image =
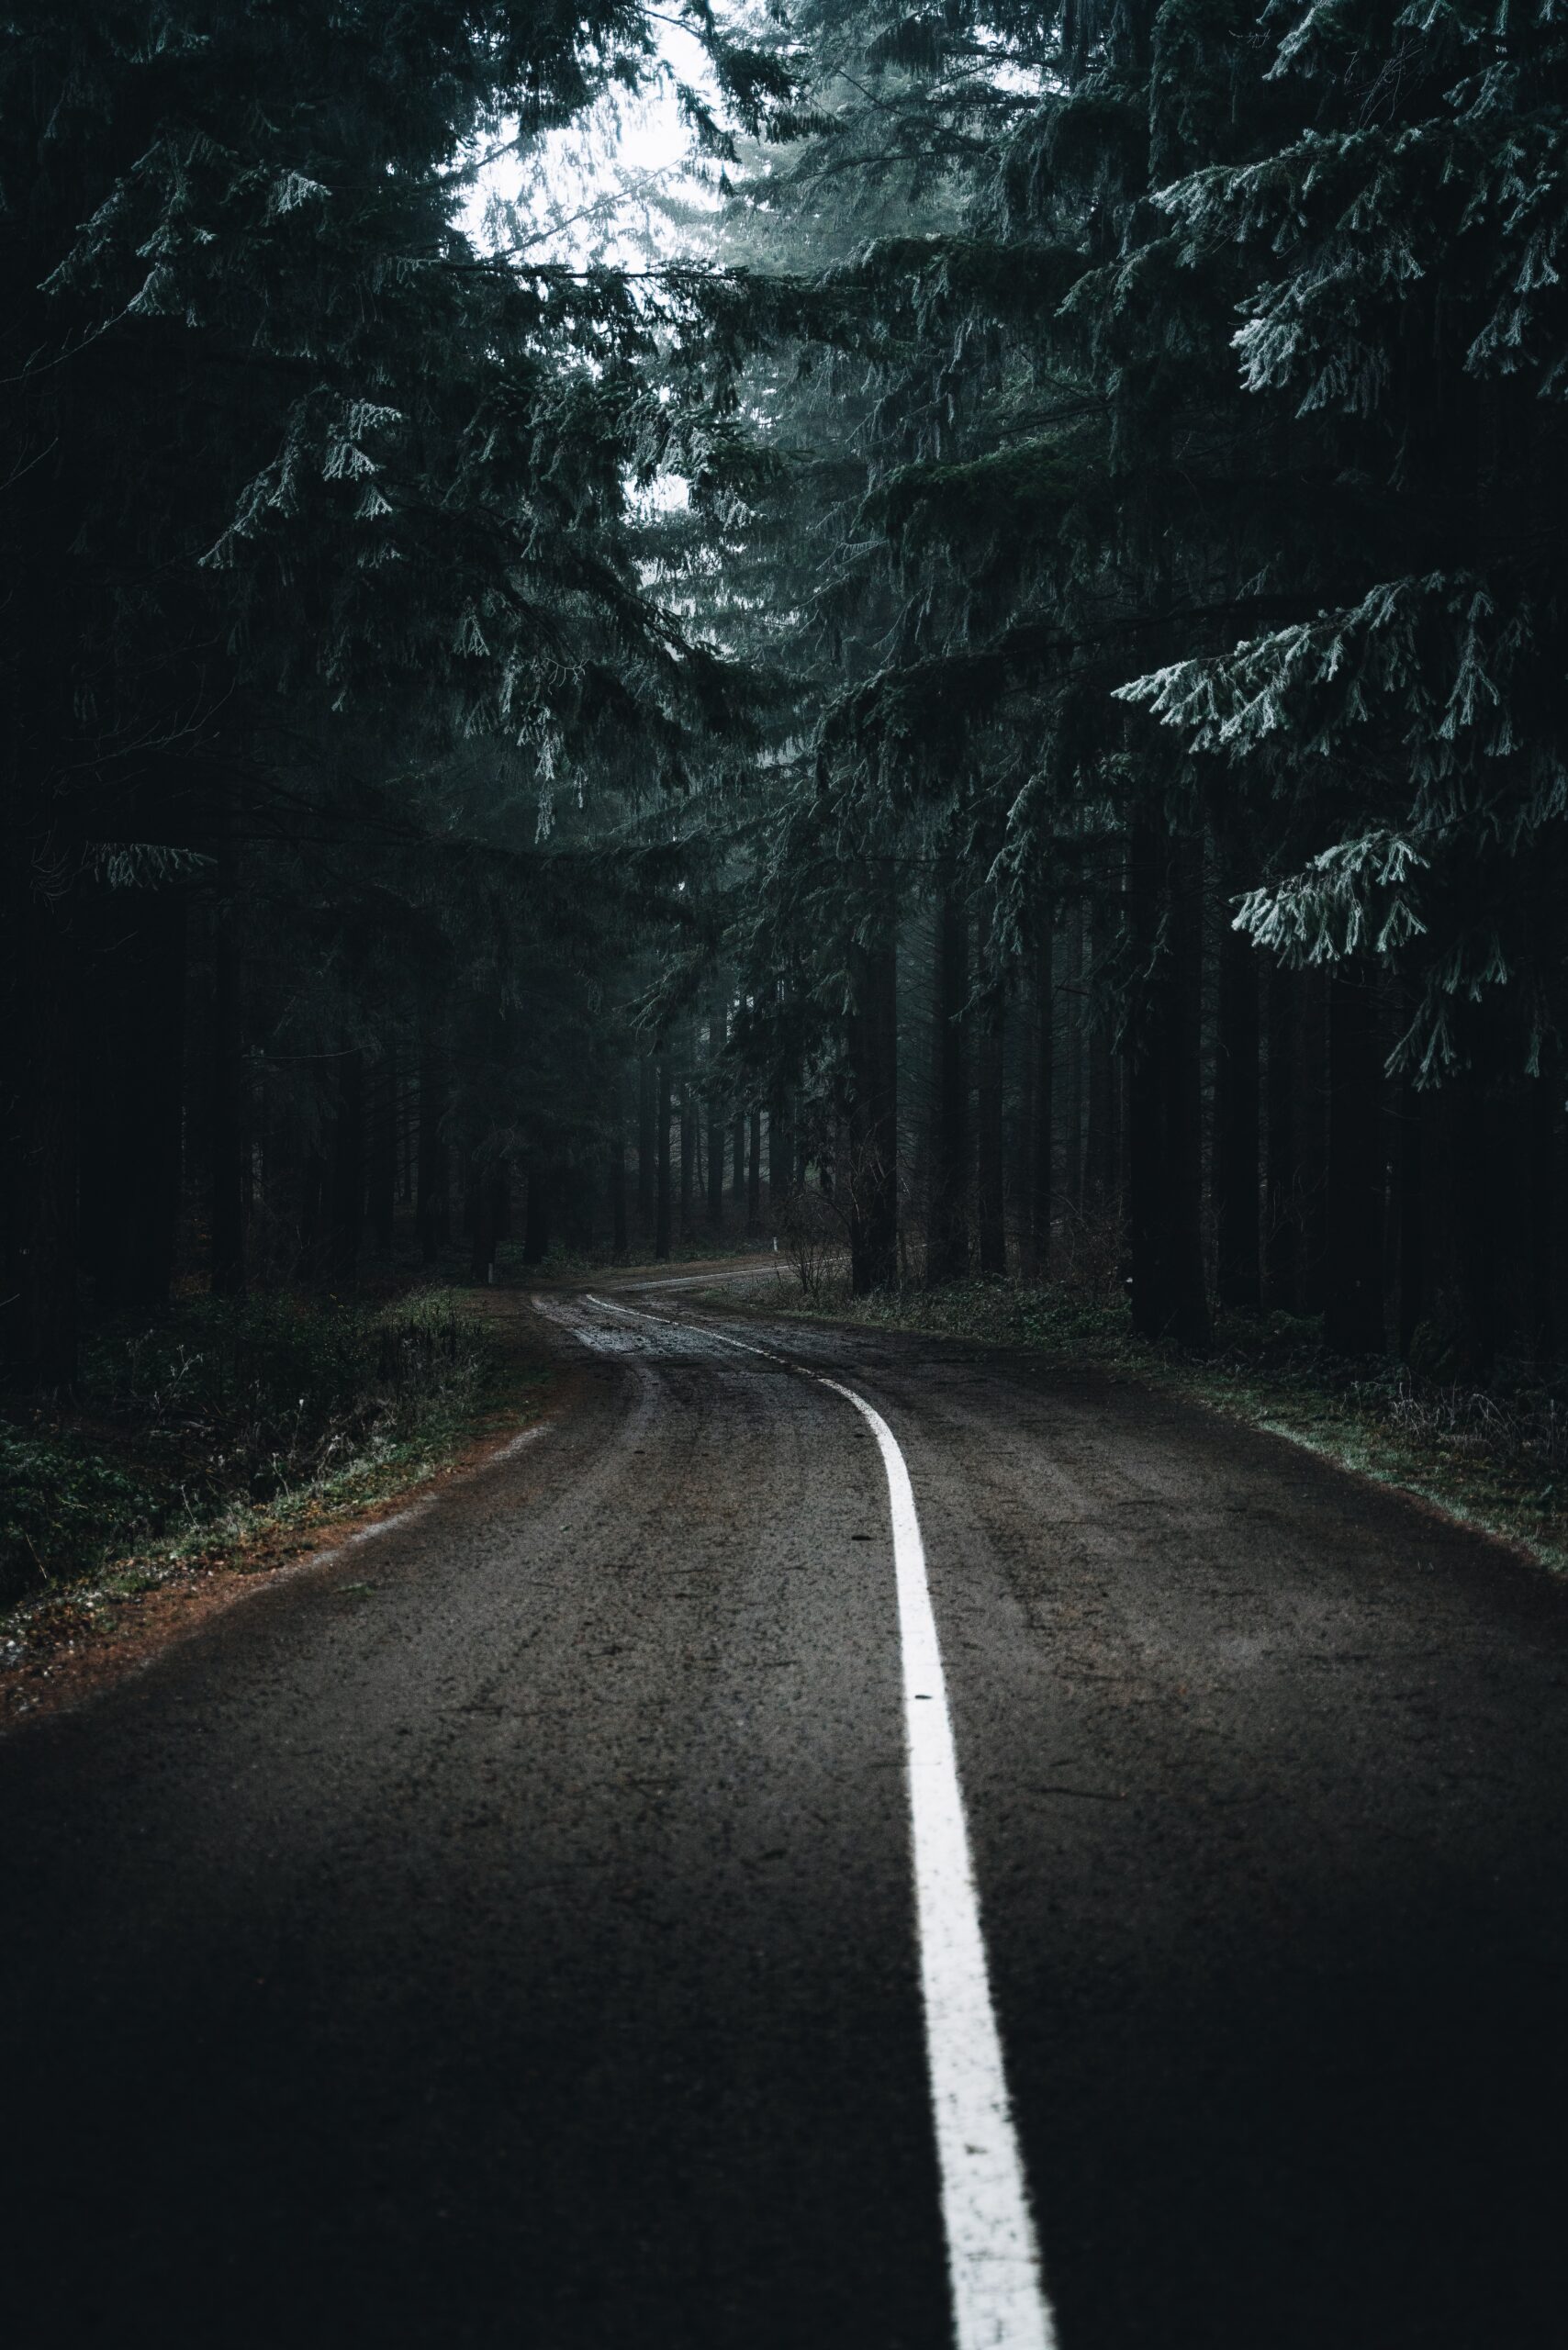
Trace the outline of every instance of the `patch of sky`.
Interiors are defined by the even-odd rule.
[[[653,24],[657,44],[640,89],[611,88],[574,124],[524,139],[511,124],[495,146],[466,160],[459,217],[473,243],[487,252],[574,269],[601,267],[632,272],[701,256],[711,250],[716,214],[722,200],[720,165],[701,154],[680,98],[684,88],[716,107],[719,96],[705,50],[694,35],[668,21]]]
[[[573,125],[529,137],[509,123],[498,141],[464,160],[458,219],[476,248],[497,258],[583,271],[597,268],[637,274],[711,254],[723,193],[722,166],[701,152],[681,94],[688,90],[711,109],[719,106],[719,93],[705,50],[696,36],[668,19],[651,24],[656,45],[640,88],[611,87]],[[633,504],[650,518],[684,508],[689,497],[686,480],[666,473],[649,484],[628,486]]]

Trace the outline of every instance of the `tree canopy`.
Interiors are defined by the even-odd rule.
[[[682,1120],[684,1216],[740,1113],[766,1111],[776,1213],[812,1170],[843,1215],[860,1286],[964,1266],[1038,1271],[1091,1212],[1122,1236],[1139,1325],[1202,1341],[1214,1306],[1318,1311],[1350,1352],[1450,1324],[1477,1360],[1506,1335],[1554,1346],[1563,1005],[1562,234],[1568,39],[1551,0],[1501,12],[1462,0],[1070,0],[1032,6],[792,0],[775,6],[40,6],[5,20],[0,145],[8,474],[0,505],[8,756],[6,1351],[23,1376],[69,1375],[80,1313],[152,1308],[180,1265],[230,1287],[263,1270],[352,1272],[391,1136],[418,1128],[421,1231],[433,1246],[454,1182],[481,1268],[519,1192],[535,1231],[616,1232],[634,1095],[641,1160]],[[540,175],[563,129],[669,74],[658,43],[673,20],[707,59],[677,96],[709,177],[704,203],[643,183],[641,246],[602,185],[585,207],[476,207],[498,156]],[[1507,1268],[1473,1237],[1502,1156],[1531,1203]],[[1419,1177],[1423,1145],[1464,1170],[1446,1222]]]

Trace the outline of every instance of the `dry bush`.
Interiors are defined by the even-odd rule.
[[[847,1237],[842,1218],[832,1200],[813,1186],[795,1186],[779,1204],[777,1222],[780,1251],[790,1260],[806,1297],[816,1302],[827,1287],[846,1278],[848,1262]]]

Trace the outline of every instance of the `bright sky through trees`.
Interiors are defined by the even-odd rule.
[[[502,150],[483,163],[462,210],[465,228],[484,247],[575,264],[632,267],[645,264],[650,252],[669,255],[690,249],[689,213],[717,210],[719,166],[701,158],[679,99],[683,84],[711,104],[717,95],[710,62],[698,38],[671,23],[656,25],[657,60],[642,92],[610,91],[570,126]]]

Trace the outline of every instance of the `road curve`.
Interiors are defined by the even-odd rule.
[[[1057,1378],[1024,1359],[765,1321],[717,1326],[677,1293],[548,1301],[581,1398],[543,1433],[415,1518],[238,1608],[79,1713],[28,1724],[0,1750],[0,1995],[6,2023],[6,2305],[29,2344],[106,2344],[134,2312],[166,2343],[481,2345],[935,2350],[952,2339],[913,1922],[899,1640],[886,1482],[872,1429],[833,1388],[722,1341],[737,1335],[853,1388],[885,1418],[908,1465],[923,1532],[1014,2118],[1062,2350],[1533,2348],[1561,2339],[1565,2274],[1568,1591],[1488,1545],[1274,1441],[1133,1388]]]

